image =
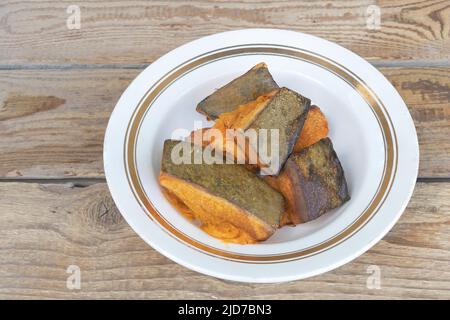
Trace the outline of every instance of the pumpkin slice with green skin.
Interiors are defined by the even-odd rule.
[[[239,106],[254,100],[258,97],[271,91],[278,88],[278,86],[272,77],[265,63],[259,63],[244,74],[218,89],[213,93],[201,101],[197,106],[196,110],[205,115],[210,119],[214,120],[221,114],[235,110]]]
[[[287,158],[291,153],[303,127],[307,115],[310,108],[310,100],[287,88],[283,87],[267,94],[259,97],[254,101],[238,107],[236,110],[228,113],[221,114],[217,120],[213,128],[230,129],[236,130],[235,133],[244,137],[235,139],[238,149],[245,150],[247,164],[256,165],[264,175],[277,175],[283,166]],[[235,153],[225,150],[237,157]],[[225,146],[230,149],[228,145],[228,140]],[[265,146],[265,150],[261,149],[261,146]],[[276,132],[275,136],[271,135]]]
[[[194,161],[196,155],[205,151],[203,147],[188,142],[172,140],[165,140],[159,180],[161,186],[174,195],[192,211],[194,216],[201,224],[203,229],[212,235],[211,226],[216,226],[213,230],[226,229],[238,234],[232,236],[228,241],[240,243],[252,243],[264,240],[271,236],[279,225],[281,216],[284,211],[285,203],[283,196],[255,174],[247,170],[244,166],[236,164],[225,164],[215,163],[209,164],[203,161],[197,165]],[[178,155],[185,156],[185,152],[189,152],[190,163],[181,163],[173,158]],[[188,159],[187,155],[182,159]]]

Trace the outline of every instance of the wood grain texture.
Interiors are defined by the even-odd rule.
[[[166,298],[170,299],[193,298],[219,299],[223,298],[286,299],[337,298],[384,298],[388,299],[407,298],[450,299],[450,183],[418,183],[411,202],[399,222],[377,245],[354,261],[333,271],[309,279],[282,284],[241,284],[220,280],[193,272],[168,260],[145,244],[129,227],[113,204],[105,183],[99,183],[82,188],[66,184],[0,183],[0,298]],[[69,290],[66,286],[68,265],[78,265],[81,270],[81,290]],[[381,270],[381,289],[368,289],[366,283],[368,275],[367,268],[376,264]]]
[[[40,70],[0,71],[0,85],[1,89],[0,116],[0,176],[34,178],[45,177],[49,178],[68,177],[94,177],[103,176],[102,150],[104,134],[110,114],[120,96],[132,79],[138,74],[140,70],[112,70]]]
[[[102,158],[102,147],[104,134],[109,116],[120,95],[130,82],[142,70],[128,69],[97,69],[71,70],[18,70],[0,71],[0,170],[0,178],[53,178],[76,177],[104,177]],[[449,68],[381,68],[381,70],[394,85],[405,100],[414,119],[419,137],[421,158],[419,176],[424,177],[450,177],[450,87]]]
[[[377,60],[381,59],[392,60],[426,59],[446,61],[450,56],[449,30],[450,26],[450,6],[447,0],[405,0],[395,1],[351,0],[302,2],[298,1],[258,1],[254,0],[214,1],[76,1],[20,1],[4,0],[0,6],[0,63],[30,64],[71,63],[148,63],[180,45],[197,38],[219,32],[244,28],[283,28],[313,34],[338,43],[368,59]],[[378,31],[367,28],[367,8],[375,3],[381,10],[381,27]],[[70,15],[66,11],[69,5],[77,4],[81,11],[81,29],[67,29],[66,21]]]
[[[408,106],[415,125],[419,141],[420,160],[419,167],[419,176],[425,177],[450,177],[450,68],[426,68],[408,69],[396,68],[384,69],[380,69],[396,88]]]

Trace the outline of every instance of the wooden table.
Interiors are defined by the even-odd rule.
[[[256,298],[306,298],[450,298],[450,1],[378,1],[381,12],[381,29],[367,28],[367,7],[377,1],[318,1],[311,3],[292,1],[169,1],[5,1],[0,7],[0,298]],[[269,27],[290,29],[317,35],[335,42],[365,57],[391,81],[406,102],[414,119],[419,137],[421,157],[419,176],[413,197],[401,219],[386,237],[365,254],[341,268],[309,279],[282,284],[239,284],[202,275],[175,264],[148,246],[132,231],[114,205],[106,186],[102,161],[102,146],[105,128],[111,112],[121,93],[140,71],[161,55],[188,41],[216,32],[251,27]],[[81,273],[81,288],[73,291],[66,286],[69,265],[79,266]],[[72,4],[78,5],[81,13],[81,29],[68,29],[66,20],[72,15],[65,10]],[[373,265],[380,267],[381,289],[370,289],[367,283]]]

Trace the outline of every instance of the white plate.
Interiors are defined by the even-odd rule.
[[[370,64],[355,54],[335,44],[319,38],[296,32],[268,29],[248,29],[217,34],[191,42],[168,53],[149,66],[136,78],[122,95],[113,112],[107,128],[104,145],[104,163],[107,180],[112,196],[121,213],[134,230],[150,245],[169,258],[191,269],[219,278],[248,282],[280,282],[309,277],[338,267],[360,255],[383,237],[399,218],[411,196],[417,178],[419,155],[416,131],[406,105],[391,84]],[[163,141],[171,137],[176,129],[188,129],[176,131],[179,137],[194,129],[194,121],[208,122],[195,111],[196,104],[219,87],[263,61],[267,63],[270,71],[279,85],[289,87],[308,97],[322,109],[329,121],[330,135],[345,172],[351,198],[345,205],[307,224],[279,229],[267,242],[254,245],[242,245],[226,244],[209,236],[178,213],[163,196],[157,180],[159,172]]]

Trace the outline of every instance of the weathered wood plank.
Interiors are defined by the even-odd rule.
[[[381,68],[381,72],[386,76],[397,89],[409,108],[416,127],[419,141],[420,158],[419,169],[419,176],[436,177],[450,177],[450,76],[450,68],[420,68],[414,69],[392,68]]]
[[[100,183],[81,188],[66,184],[0,183],[0,284],[0,298],[213,298],[297,299],[324,298],[384,298],[388,299],[407,298],[450,298],[450,183],[418,183],[411,202],[400,220],[389,234],[373,248],[354,261],[334,271],[309,279],[282,284],[241,284],[220,280],[193,272],[170,261],[149,247],[131,230],[113,204],[105,183]],[[66,286],[68,265],[78,265],[81,271],[81,290],[69,290]],[[366,285],[368,275],[367,268],[372,265],[379,266],[381,273],[381,289],[368,289]]]
[[[110,113],[123,90],[140,71],[131,69],[89,69],[87,70],[20,70],[0,71],[0,177],[45,178],[84,177],[103,177],[102,148],[104,133]],[[400,92],[410,109],[418,131],[421,152],[420,177],[450,177],[450,171],[450,87],[449,68],[382,68],[381,70]]]
[[[0,176],[7,177],[62,177],[75,176],[90,177],[103,176],[102,151],[103,137],[111,111],[124,89],[141,70],[114,70],[40,70],[0,71],[1,102],[0,117]]]
[[[43,63],[148,63],[180,45],[197,38],[219,32],[244,28],[283,28],[313,34],[336,42],[368,59],[403,60],[418,59],[447,60],[450,56],[449,27],[450,23],[450,7],[447,1],[436,0],[430,1],[405,0],[393,1],[351,0],[302,2],[292,1],[262,1],[246,0],[224,1],[107,1],[52,1],[2,1],[0,8],[0,64]],[[367,27],[368,7],[376,3],[381,11],[381,29],[374,30]],[[66,10],[69,6],[75,4],[79,6],[81,14],[81,29],[68,29],[66,22],[70,15]]]

